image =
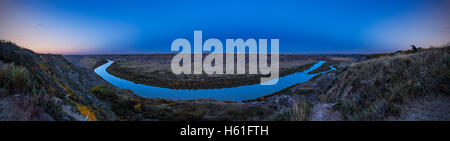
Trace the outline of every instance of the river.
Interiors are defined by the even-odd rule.
[[[305,82],[317,75],[325,72],[318,73],[314,74],[309,74],[307,73],[321,66],[325,61],[320,61],[307,70],[280,77],[278,83],[274,85],[263,85],[257,84],[233,87],[231,88],[209,89],[199,89],[195,90],[181,89],[174,89],[158,87],[141,84],[134,83],[134,82],[119,78],[113,75],[109,74],[106,70],[114,61],[108,60],[108,62],[98,67],[94,70],[97,74],[107,81],[113,85],[123,89],[128,89],[141,96],[151,98],[161,98],[177,100],[186,100],[199,99],[203,98],[208,99],[224,100],[239,101],[258,98],[259,97],[271,94],[279,91],[283,89],[299,83]],[[332,68],[328,71],[331,71],[335,69],[334,67],[330,66]]]

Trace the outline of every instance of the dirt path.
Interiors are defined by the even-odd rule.
[[[342,115],[338,112],[331,109],[331,107],[335,104],[331,103],[317,103],[319,104],[315,104],[311,109],[311,114],[309,117],[309,121],[335,121],[342,120]]]

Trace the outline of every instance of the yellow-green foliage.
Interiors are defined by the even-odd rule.
[[[74,91],[70,89],[70,87],[66,85],[57,78],[59,77],[57,77],[43,64],[39,64],[42,69],[53,77],[58,84],[61,85],[67,94],[69,94],[72,99],[77,100],[80,98],[76,96]],[[44,58],[44,62],[46,61]]]
[[[116,93],[111,86],[105,85],[99,85],[90,89],[89,91],[92,93],[98,98],[102,100],[106,100],[111,102],[115,102],[120,98],[116,95],[117,91]]]
[[[127,61],[125,62],[119,62],[120,66],[123,67],[133,67],[135,65],[140,65],[140,63],[136,61]]]

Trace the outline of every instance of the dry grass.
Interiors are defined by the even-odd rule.
[[[338,101],[339,103],[335,108],[345,115],[346,120],[381,120],[389,116],[399,116],[401,110],[401,106],[416,98],[425,96],[431,93],[440,93],[448,96],[448,88],[450,80],[450,63],[449,46],[441,48],[435,48],[424,50],[420,52],[412,54],[403,54],[392,56],[384,56],[369,60],[352,64],[340,75],[336,83],[328,92],[327,97],[329,101]]]
[[[215,74],[210,75],[204,74],[199,74],[177,75],[173,74],[170,65],[170,55],[146,55],[138,56],[130,55],[128,56],[121,56],[115,59],[117,61],[106,69],[110,73],[121,78],[137,83],[154,86],[178,89],[200,89],[223,88],[247,85],[256,84],[260,83],[260,78],[265,75],[260,74],[249,74],[248,56],[246,62],[246,74],[227,75]],[[305,70],[313,64],[317,62],[318,56],[298,55],[280,55],[280,68],[279,75],[282,76]],[[226,68],[226,64],[224,64],[224,68]],[[194,66],[190,67],[194,69]]]
[[[268,120],[275,121],[304,121],[308,120],[309,115],[310,111],[310,107],[308,103],[303,100],[300,100],[299,102],[293,103],[291,107],[283,110],[269,117]]]
[[[182,100],[178,101],[172,100],[153,98],[145,98],[139,97],[128,91],[104,85],[101,85],[91,88],[90,92],[100,99],[111,103],[111,108],[118,117],[122,120],[260,120],[273,112],[269,108],[256,106],[243,103],[209,100]]]

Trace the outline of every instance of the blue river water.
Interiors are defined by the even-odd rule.
[[[123,89],[128,89],[141,96],[151,98],[162,98],[176,100],[188,100],[205,98],[210,99],[222,100],[239,101],[258,98],[259,97],[271,94],[279,91],[283,89],[299,83],[305,82],[317,75],[325,72],[318,73],[314,74],[309,74],[307,73],[321,66],[325,61],[320,61],[307,70],[280,77],[278,83],[274,85],[263,85],[257,84],[233,87],[231,88],[209,89],[199,89],[195,90],[181,89],[174,89],[158,87],[141,84],[134,83],[134,82],[119,78],[108,73],[106,70],[114,61],[107,60],[108,62],[98,67],[94,70],[97,74],[107,81],[113,85]],[[330,66],[332,68],[328,71],[331,71],[335,69],[334,67]]]

